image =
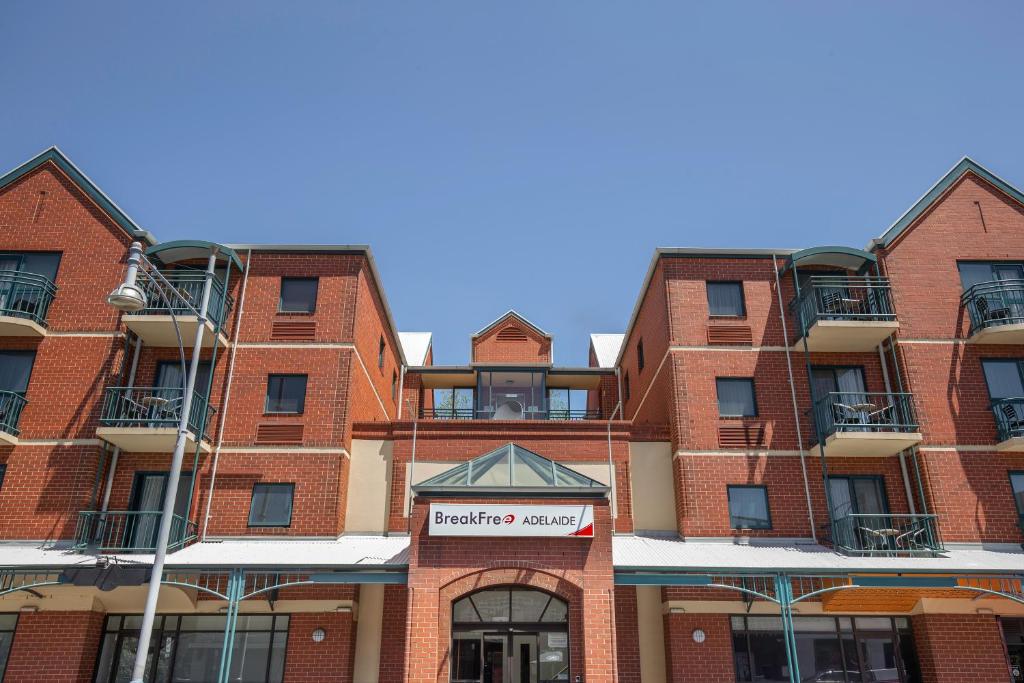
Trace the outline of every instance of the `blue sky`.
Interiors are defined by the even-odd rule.
[[[623,331],[655,246],[791,247],[835,243],[862,246],[879,234],[965,153],[1018,186],[1024,185],[1024,143],[1021,136],[1024,2],[920,2],[445,2],[55,2],[13,0],[5,4],[0,29],[6,64],[0,76],[0,167],[10,168],[56,143],[133,217],[163,240],[188,237],[251,242],[370,243],[400,329],[434,331],[437,362],[465,362],[469,334],[511,307],[556,336],[557,363],[585,364],[588,333]]]

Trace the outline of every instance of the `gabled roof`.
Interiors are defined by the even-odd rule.
[[[150,233],[142,228],[119,207],[58,148],[53,146],[0,177],[0,190],[47,163],[53,163],[119,226],[133,238],[143,240],[150,245],[156,244],[156,238]]]
[[[479,337],[486,333],[511,317],[513,317],[539,334],[550,339],[551,335],[546,332],[514,310],[511,309],[472,335],[473,339]]]
[[[505,495],[562,496],[575,496],[602,497],[608,492],[608,487],[595,480],[556,462],[515,444],[510,443],[411,487],[416,492],[437,495],[462,495],[477,496],[491,494]]]
[[[428,332],[398,332],[399,339],[407,361],[410,366],[423,366],[432,344],[432,333]]]
[[[869,245],[869,250],[878,246],[887,247],[895,240],[966,173],[972,173],[994,187],[1020,204],[1024,206],[1024,193],[982,166],[970,158],[965,156],[943,176],[916,202],[878,238]]]
[[[614,368],[619,351],[624,341],[625,335],[620,333],[594,333],[590,335],[591,347],[594,351],[598,367],[603,368]]]

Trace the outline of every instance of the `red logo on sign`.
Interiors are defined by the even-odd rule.
[[[515,515],[509,514],[504,516],[503,521],[504,524],[511,524],[513,523],[515,519]]]

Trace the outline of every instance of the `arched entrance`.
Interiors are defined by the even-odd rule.
[[[567,603],[554,595],[534,589],[505,586],[478,591],[454,601],[452,610],[451,683],[551,683],[569,680],[569,636]]]

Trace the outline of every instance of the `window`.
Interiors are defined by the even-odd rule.
[[[757,485],[729,485],[727,489],[730,519],[730,527],[734,529],[771,529],[772,526],[768,504],[767,490],[765,486]]]
[[[630,386],[630,382],[628,373],[626,373],[623,378],[624,390],[624,395],[626,400],[628,401],[631,395]]]
[[[1009,472],[1010,482],[1022,531],[1024,531],[1024,472]],[[3,478],[0,478],[1,483]]]
[[[833,393],[842,395],[834,397],[838,402],[846,404],[864,403],[868,399],[865,395],[866,389],[863,370],[861,367],[825,367],[812,367],[813,396],[815,401],[822,399]]]
[[[52,282],[55,282],[61,256],[61,252],[5,252],[0,254],[0,271],[13,271],[43,276]]]
[[[1024,361],[1008,360],[984,359],[982,365],[990,398],[994,401],[1005,399],[1018,399],[1018,403],[1024,403]]]
[[[752,417],[757,415],[757,411],[753,379],[743,378],[716,378],[719,413],[721,417]]]
[[[638,341],[636,349],[637,353],[637,359],[638,371],[643,371],[645,364],[643,341],[642,339]]]
[[[318,289],[318,278],[283,277],[281,281],[281,285],[278,312],[287,313],[310,313],[315,312]]]
[[[382,369],[384,366],[385,352],[386,348],[386,344],[383,335],[379,339],[378,362],[378,367]]]
[[[391,396],[392,400],[397,399],[398,376],[396,371],[393,371],[392,379],[391,384]]]
[[[514,420],[519,419],[544,419],[546,415],[545,405],[546,395],[546,375],[544,371],[510,370],[487,370],[478,372],[477,398],[478,402],[478,419]]]
[[[266,413],[300,414],[304,412],[304,403],[307,381],[307,375],[285,375],[269,375],[265,409]]]
[[[7,465],[3,463],[0,467],[0,490],[2,490],[3,485],[6,475]],[[2,679],[2,673],[0,673],[0,679]]]
[[[741,282],[709,282],[706,285],[709,310],[710,316],[741,317],[745,315],[745,307],[742,284]]]
[[[600,411],[596,408],[592,410],[588,408],[588,391],[582,389],[560,388],[548,388],[548,410],[550,419],[556,420],[565,419],[597,419]]]
[[[965,291],[975,285],[995,281],[1024,279],[1024,264],[1012,262],[959,262],[958,265],[962,286]]]
[[[156,646],[151,649],[147,672],[155,668],[160,681],[217,681],[221,658],[226,620],[225,615],[156,615],[151,642]],[[281,683],[284,678],[285,654],[289,623],[289,615],[239,614],[237,620],[229,680],[247,683]],[[141,619],[140,615],[113,615],[107,617],[96,672],[96,683],[113,683],[128,680],[134,659]],[[152,666],[152,652],[159,651],[159,660],[156,667]]]
[[[441,419],[453,419],[457,418],[470,419],[474,416],[474,389],[461,387],[433,389],[433,417]]]
[[[253,488],[248,523],[249,527],[285,527],[290,526],[294,494],[294,483],[256,483]]]
[[[24,396],[27,390],[35,356],[35,351],[0,351],[0,391],[9,391]]]
[[[0,679],[3,678],[15,632],[18,618],[18,614],[0,614]]]

